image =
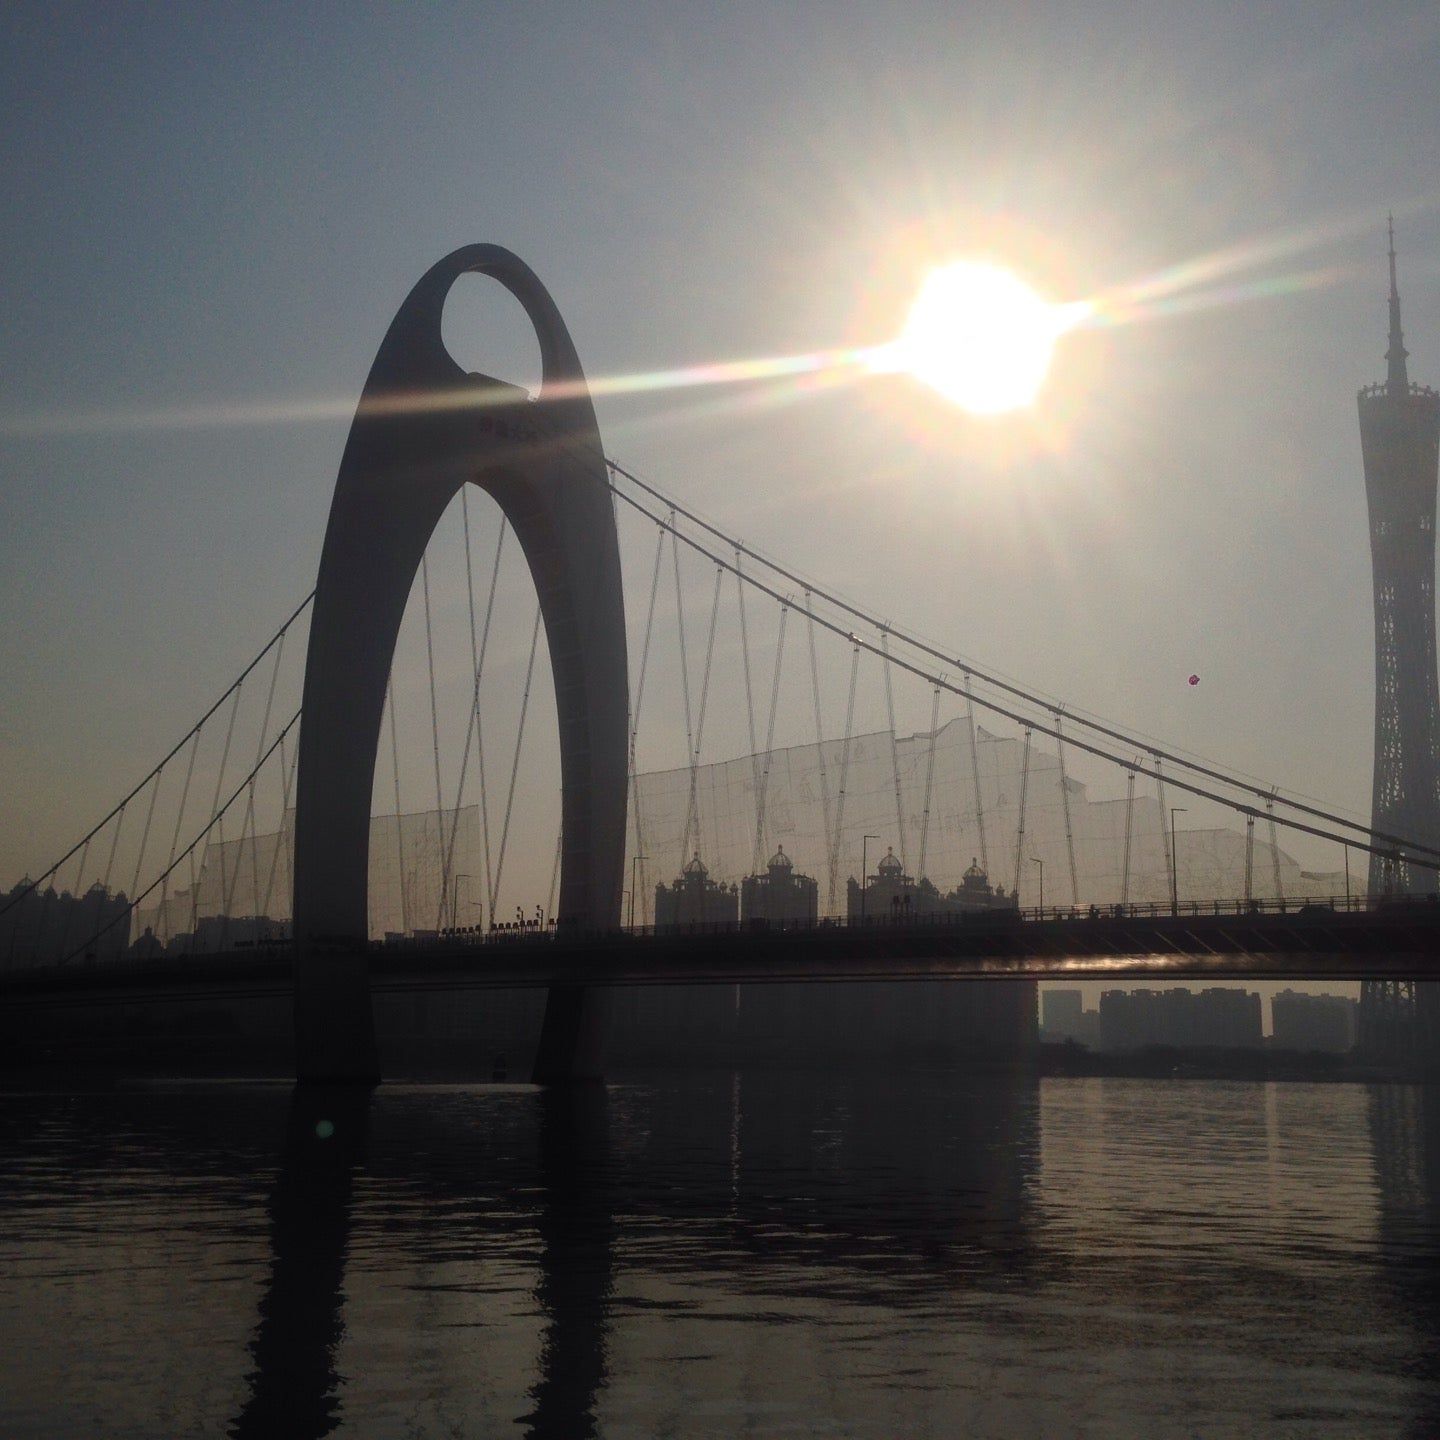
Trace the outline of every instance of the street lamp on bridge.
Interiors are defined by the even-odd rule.
[[[1039,908],[1043,919],[1044,903],[1043,875],[1044,865],[1043,860],[1036,856],[1031,855],[1030,860],[1039,867]]]
[[[632,857],[632,884],[630,890],[629,915],[629,928],[634,929],[634,920],[636,889],[636,875],[638,863],[648,860],[648,856],[637,854]]]
[[[458,928],[458,893],[460,880],[472,881],[473,875],[461,872],[452,876],[452,890],[451,923],[452,928]]]
[[[863,923],[866,917],[867,905],[868,870],[868,841],[872,839],[880,839],[877,835],[866,834],[862,838],[862,865],[861,888],[861,918]]]

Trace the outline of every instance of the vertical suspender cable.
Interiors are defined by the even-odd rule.
[[[225,898],[221,945],[223,949],[232,910],[232,900],[243,858],[247,833],[250,840],[250,851],[252,863],[252,906],[259,906],[258,862],[254,824],[255,816],[255,782],[261,758],[264,754],[278,676],[283,653],[283,638],[278,646],[267,693],[255,762],[247,788],[247,806],[239,840],[235,866]]]
[[[745,592],[741,568],[741,556],[738,548],[735,553],[735,566],[736,586],[744,675],[748,732],[752,773],[752,792],[758,795],[760,783],[760,764],[755,725],[748,630],[745,605]]]
[[[106,866],[102,881],[102,887],[108,899],[110,888],[110,882],[118,848],[119,840],[127,808],[123,804],[117,814]]]
[[[858,671],[861,648],[858,643],[852,645],[852,660],[848,691],[845,725],[841,753],[841,763],[835,810],[833,836],[830,846],[828,885],[829,891],[828,898],[829,914],[837,914],[838,869],[840,848],[843,835],[843,826]]]
[[[916,870],[917,882],[926,876],[926,860],[934,771],[936,743],[938,731],[938,717],[941,689],[938,683],[933,689],[930,733],[927,757],[926,776],[920,836],[919,854]]]
[[[62,931],[60,952],[61,956],[69,952],[69,938],[71,926],[71,917],[81,901],[84,870],[91,842],[88,838],[83,844],[72,895],[75,902],[67,913],[65,926]],[[20,928],[18,922],[12,932],[11,954],[12,962],[15,941],[19,934]],[[37,927],[35,947],[38,956],[41,928]],[[42,899],[42,926],[45,913],[45,906]]]
[[[140,875],[151,829],[158,796],[160,774],[158,770],[153,782],[134,871],[129,893],[131,897],[138,893]]]
[[[1016,849],[1013,890],[1018,894],[1023,858],[1028,782],[1032,731],[1028,727],[1023,731],[1022,746],[1022,766],[1018,813]]]
[[[981,781],[978,765],[978,746],[970,677],[967,673],[965,680],[966,716],[970,742],[975,809],[980,851],[980,865],[988,876],[989,871],[988,850],[984,817]]]
[[[194,771],[201,730],[197,728],[192,742],[167,860],[166,871],[162,881],[160,907],[159,913],[164,933],[160,938],[167,946],[171,938],[168,908],[168,876],[175,866],[178,848],[178,843]]]
[[[629,751],[629,767],[632,792],[632,819],[635,841],[633,865],[639,865],[640,886],[645,885],[647,860],[638,780],[637,753],[638,732],[648,667],[648,661],[666,531],[657,526],[656,548],[641,657],[632,712]],[[632,912],[637,908],[641,911],[641,924],[648,924],[646,904],[635,905],[638,897],[631,895]]]
[[[546,915],[553,920],[554,916],[560,872],[563,842],[563,829],[557,837]]]
[[[683,868],[688,850],[691,820],[695,805],[697,778],[697,759],[695,751],[687,651],[677,538],[673,528],[676,522],[675,510],[670,511],[671,541],[675,590],[675,607],[681,671],[689,776],[689,787],[684,834],[677,869]]]
[[[518,725],[516,743],[502,829],[496,870],[494,891],[491,897],[491,911],[493,916],[497,909],[502,875],[524,734],[541,621],[541,609],[537,604]]]
[[[397,860],[400,895],[402,932],[408,934],[410,930],[408,886],[406,872],[405,854],[398,757],[398,734],[396,720],[393,672],[387,684],[387,700],[390,724]]]
[[[1165,867],[1164,881],[1168,884],[1172,875],[1173,858],[1171,854],[1169,827],[1167,823],[1166,802],[1163,772],[1160,755],[1155,754],[1155,771],[1159,809],[1159,824]]]
[[[804,593],[808,622],[808,643],[816,737],[816,748],[821,792],[823,836],[827,854],[827,873],[833,870],[830,841],[832,831],[830,797],[822,720],[822,710],[818,674],[812,592],[807,588]]]
[[[1070,801],[1065,762],[1065,746],[1062,733],[1061,715],[1058,709],[1054,714],[1057,737],[1057,751],[1059,763],[1059,775],[1062,800],[1064,826],[1072,890],[1072,905],[1079,905],[1078,881]]]
[[[704,668],[691,765],[689,805],[686,828],[687,844],[692,827],[695,836],[696,850],[700,849],[700,823],[698,799],[698,768],[708,704],[714,647],[722,588],[723,569],[717,566],[708,633]],[[682,846],[682,866],[685,848]]]
[[[298,746],[293,760],[288,762],[283,738],[279,748],[280,762],[280,774],[282,789],[281,821],[270,863],[266,886],[259,913],[267,918],[281,849],[288,837],[288,816],[298,753]],[[293,922],[293,896],[291,908]]]
[[[1276,900],[1283,906],[1285,898],[1281,879],[1280,856],[1274,811],[1274,794],[1266,800],[1272,863],[1274,891]]]
[[[884,677],[884,684],[889,730],[896,819],[902,872],[908,873],[904,819],[902,803],[891,670],[888,646],[888,631],[882,628],[880,639]]]
[[[434,863],[442,868],[440,892],[439,913],[443,914],[445,878],[443,872],[444,851],[443,798],[438,730],[438,713],[432,630],[430,591],[428,575],[428,554],[422,554],[421,568],[430,704],[432,719],[432,746],[434,766],[436,810],[437,842]]]
[[[755,844],[753,873],[759,874],[764,860],[764,835],[769,774],[771,766],[786,626],[789,610],[788,604],[782,604],[776,644],[775,662],[763,768],[757,799]]]
[[[223,811],[219,811],[220,797],[232,742],[239,705],[244,687],[237,686],[231,709],[210,812],[216,823],[219,838],[217,852],[220,868],[220,881],[219,892],[223,900],[226,889],[226,867]],[[198,886],[204,882],[203,854],[199,884],[192,879],[192,935],[198,932],[200,894]],[[193,853],[192,849],[191,865],[193,877]]]
[[[508,520],[502,514],[492,571],[483,629],[477,644],[473,582],[466,488],[462,487],[462,518],[466,559],[466,575],[473,682],[472,698],[449,841],[445,855],[444,878],[447,885],[453,865],[453,854],[472,736],[474,740],[479,781],[482,841],[486,904],[491,890],[492,873],[486,763],[480,702],[481,681],[485,662]]]
[[[1127,788],[1123,856],[1122,882],[1120,902],[1122,906],[1127,905],[1130,875],[1134,798],[1136,777],[1134,767],[1127,770]]]

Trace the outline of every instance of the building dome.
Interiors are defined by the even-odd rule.
[[[988,883],[988,873],[978,865],[976,858],[972,856],[972,864],[964,871],[963,880],[968,883]]]
[[[703,878],[709,875],[708,869],[701,860],[697,851],[691,861],[686,863],[681,873],[686,876],[697,876]]]
[[[878,865],[878,871],[881,875],[888,876],[899,875],[902,870],[902,865],[899,859],[894,856],[893,847],[889,847],[885,857],[881,859]]]
[[[793,861],[783,852],[783,846],[780,846],[768,862],[768,868],[772,870],[779,869],[789,870],[793,869]]]

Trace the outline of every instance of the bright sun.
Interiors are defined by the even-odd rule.
[[[1057,338],[1076,322],[1078,307],[1050,304],[1012,272],[988,263],[961,260],[931,271],[913,304],[900,337],[885,349],[884,368],[908,372],[972,414],[993,415],[1025,407],[1034,401],[1047,375]]]

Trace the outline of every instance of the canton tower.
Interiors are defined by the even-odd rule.
[[[1360,390],[1358,400],[1373,570],[1376,672],[1372,828],[1427,847],[1440,847],[1440,699],[1437,695],[1436,619],[1434,590],[1437,492],[1437,448],[1440,444],[1440,393],[1409,382],[1402,333],[1392,224],[1390,231],[1389,343],[1386,381]],[[1436,890],[1436,871],[1408,864],[1403,857],[1371,856],[1370,893],[1415,894]]]
[[[1386,381],[1360,390],[1358,404],[1372,555],[1375,635],[1375,710],[1372,828],[1420,846],[1440,849],[1440,699],[1437,695],[1436,618],[1434,589],[1437,493],[1437,451],[1440,447],[1440,393],[1409,381],[1402,332],[1392,222],[1389,228],[1389,342]],[[1359,1016],[1362,1046],[1398,1061],[1430,1052],[1440,1039],[1440,985],[1395,981],[1363,981]],[[1371,856],[1370,895],[1435,893],[1437,871],[1409,863],[1403,854]]]

